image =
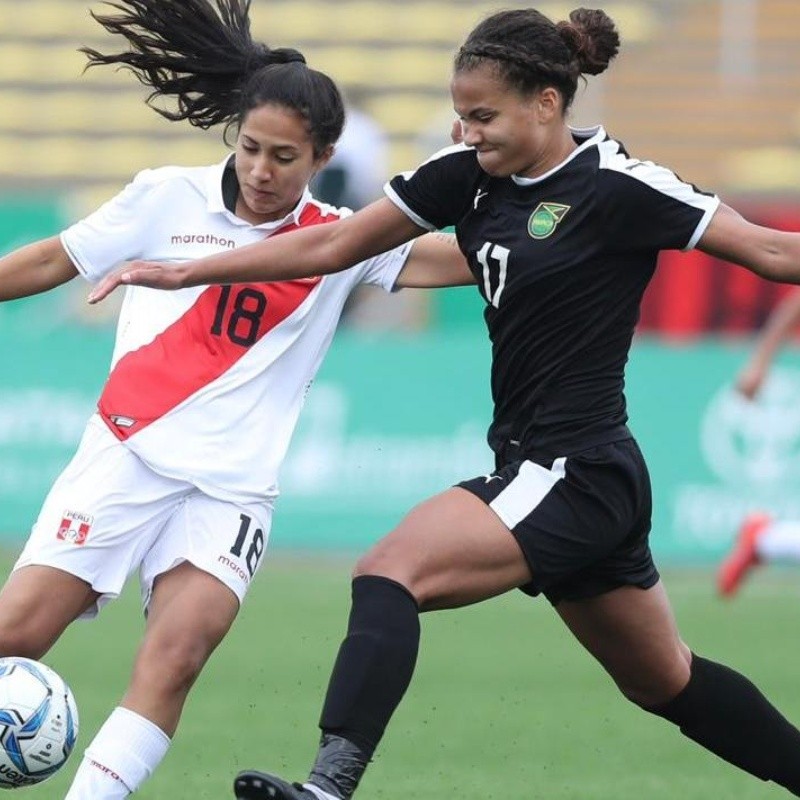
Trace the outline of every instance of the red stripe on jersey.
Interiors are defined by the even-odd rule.
[[[112,432],[121,440],[127,439],[164,415],[208,384],[219,378],[247,353],[248,349],[295,311],[321,281],[320,277],[285,282],[240,284],[208,287],[183,316],[155,337],[153,341],[125,355],[117,362],[106,383],[98,404],[100,414]],[[338,214],[322,216],[317,205],[308,204],[301,213],[299,225],[291,224],[272,234],[277,235],[297,228],[338,220]]]

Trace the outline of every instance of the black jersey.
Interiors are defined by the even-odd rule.
[[[630,158],[620,143],[608,137],[602,128],[572,130],[578,146],[568,159],[539,178],[492,178],[480,168],[475,150],[459,144],[439,152],[413,172],[395,176],[386,187],[387,194],[414,222],[430,230],[453,226],[486,303],[485,318],[492,345],[492,390],[494,417],[488,439],[494,451],[501,454],[510,442],[525,451],[562,456],[627,435],[624,371],[642,296],[653,273],[660,249],[692,249],[702,234],[719,204],[717,197],[701,192],[659,165]]]

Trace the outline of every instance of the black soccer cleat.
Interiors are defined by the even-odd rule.
[[[276,776],[252,770],[239,772],[234,781],[234,792],[237,800],[318,800],[316,795],[298,783],[289,783]]]

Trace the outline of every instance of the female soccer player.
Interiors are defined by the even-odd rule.
[[[74,459],[52,487],[21,556],[0,595],[0,653],[40,658],[77,616],[94,615],[105,602],[118,595],[131,572],[138,569],[148,621],[126,694],[89,746],[68,796],[69,800],[111,800],[132,794],[159,764],[169,745],[191,685],[230,627],[263,556],[268,539],[279,468],[309,386],[328,347],[347,295],[361,283],[397,288],[474,282],[452,237],[440,235],[363,260],[345,272],[280,283],[192,288],[173,296],[135,288],[124,298],[110,376]],[[177,96],[179,111],[164,116],[203,127],[226,122],[237,130],[235,153],[214,166],[145,170],[113,200],[57,237],[34,243],[0,259],[0,300],[40,293],[81,275],[93,283],[131,258],[165,259],[175,263],[337,220],[349,213],[314,201],[306,185],[328,160],[345,121],[341,96],[329,77],[308,67],[298,50],[269,48],[250,39],[247,1],[210,0],[115,0],[116,15],[95,17],[108,30],[125,36],[131,50],[113,56],[86,49],[91,64],[126,64],[160,96]]]
[[[624,372],[642,294],[653,273],[659,250],[700,248],[773,280],[800,282],[800,236],[758,227],[664,168],[633,158],[601,128],[571,130],[565,118],[581,75],[602,73],[619,49],[616,26],[603,11],[579,9],[557,25],[533,9],[498,12],[477,25],[457,54],[451,88],[454,108],[463,125],[463,143],[440,151],[416,170],[393,178],[383,199],[343,221],[184,264],[134,264],[107,280],[90,299],[98,300],[120,282],[166,289],[237,280],[284,280],[339,269],[427,232],[452,224],[486,303],[485,317],[493,347],[492,387],[495,410],[488,438],[497,460],[494,473],[469,479],[422,503],[360,560],[355,571],[349,627],[334,668],[321,719],[322,743],[308,782],[302,787],[261,772],[242,772],[234,783],[239,799],[350,798],[412,676],[420,640],[419,612],[473,604],[515,588],[546,596],[572,632],[610,674],[626,699],[676,724],[684,734],[738,767],[800,795],[800,733],[741,674],[694,654],[681,639],[650,551],[651,494],[646,464],[626,424]]]

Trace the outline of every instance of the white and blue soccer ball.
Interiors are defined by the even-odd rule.
[[[34,660],[18,657],[0,658],[0,789],[17,789],[36,784],[53,775],[67,760],[76,742],[78,731],[78,712],[72,692],[64,680],[52,669]]]

